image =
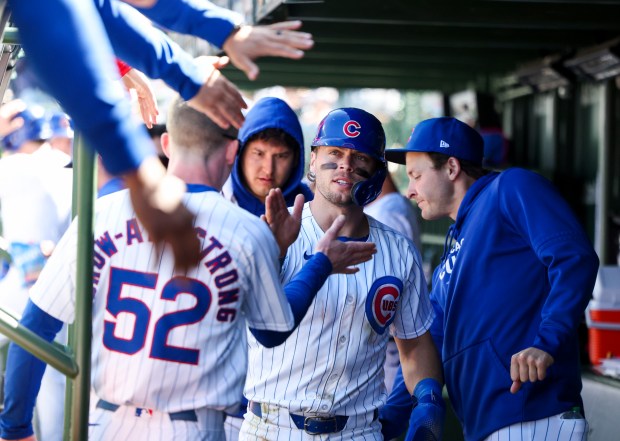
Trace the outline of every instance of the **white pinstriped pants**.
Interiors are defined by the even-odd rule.
[[[136,416],[136,407],[120,406],[117,411],[112,411],[96,408],[89,413],[89,441],[225,441],[223,426],[224,416],[223,412],[205,408],[195,410],[198,421],[171,421],[169,414],[161,412],[154,411]]]
[[[586,441],[588,434],[588,426],[587,422],[584,418],[578,419],[562,419],[560,414],[534,421],[517,423],[503,428],[488,436],[484,441]]]

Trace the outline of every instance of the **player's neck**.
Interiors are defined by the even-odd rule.
[[[315,196],[314,200],[310,202],[310,209],[315,220],[322,230],[326,231],[340,214],[343,214],[347,217],[345,223],[338,235],[354,238],[366,236],[369,234],[369,225],[362,207],[355,205],[341,206],[337,206],[322,198]]]

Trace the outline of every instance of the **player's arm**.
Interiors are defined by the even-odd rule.
[[[345,218],[342,214],[333,223],[316,245],[313,257],[304,265],[300,271],[284,288],[286,296],[294,317],[294,328],[284,332],[254,329],[250,326],[250,330],[259,343],[267,347],[273,347],[283,343],[297,327],[307,312],[316,294],[325,282],[330,274],[337,273],[352,274],[360,269],[353,266],[370,260],[376,251],[374,243],[350,242],[343,242],[338,239],[338,234],[345,222]]]
[[[25,438],[33,435],[32,418],[37,395],[39,391],[46,364],[13,342],[9,347],[5,374],[4,409],[0,417],[0,435],[3,439],[12,440]],[[62,327],[63,323],[45,312],[29,300],[20,323],[50,343],[55,337]]]
[[[547,267],[549,291],[540,314],[542,319],[536,337],[529,348],[523,348],[511,357],[510,373],[513,383],[510,390],[513,394],[520,389],[522,383],[528,381],[532,382],[544,380],[548,369],[561,349],[575,338],[576,331],[594,287],[599,261],[590,241],[579,224],[570,207],[549,181],[541,176],[521,169],[515,169],[503,177],[500,202],[502,221],[508,222],[530,245],[540,261]]]
[[[196,61],[178,45],[162,32],[155,28],[135,9],[121,2],[114,0],[102,0],[96,4],[113,47],[118,57],[144,73],[151,78],[162,79],[194,108],[207,114],[214,122],[225,128],[231,124],[238,128],[243,122],[243,116],[240,109],[247,107],[236,87],[224,77],[213,63],[204,63]]]
[[[106,168],[110,173],[123,176],[133,181],[130,190],[134,201],[153,192],[153,179],[145,179],[146,174],[138,170],[148,158],[157,159],[154,146],[145,128],[137,124],[132,116],[131,106],[120,83],[109,41],[93,1],[71,0],[20,0],[10,2],[12,18],[20,31],[20,40],[36,73],[48,92],[56,98],[71,117],[85,139],[88,146],[92,146],[101,154]],[[165,231],[170,224],[172,230],[193,231],[193,216],[182,203],[183,192],[167,192],[166,188],[172,181],[160,181],[156,185],[159,194],[169,194],[165,206],[158,204],[159,199],[145,200],[137,214],[147,227],[152,224],[162,225]],[[199,242],[195,236],[187,243],[178,243],[176,234],[166,234],[173,242],[175,251],[187,247],[195,252],[175,254],[176,261],[182,268],[188,260],[194,265],[199,259]],[[50,22],[57,24],[50,27]]]
[[[274,56],[295,59],[302,58],[305,50],[309,50],[314,44],[311,34],[296,31],[303,25],[300,21],[281,22],[265,26],[238,26],[243,22],[243,17],[236,13],[226,9],[218,7],[206,0],[157,0],[153,6],[139,8],[144,15],[168,29],[202,38],[223,49],[236,67],[245,72],[250,80],[255,80],[260,70],[253,61],[263,56]]]
[[[445,404],[442,397],[442,389],[443,379],[440,361],[430,333],[426,332],[422,336],[412,339],[403,339],[395,338],[399,351],[404,382],[413,402],[413,410],[409,418],[409,426],[405,440],[410,441],[427,440],[432,441],[441,440],[445,415]]]

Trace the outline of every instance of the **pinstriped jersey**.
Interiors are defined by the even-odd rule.
[[[351,415],[370,411],[384,404],[386,397],[383,375],[383,369],[389,333],[401,339],[412,339],[426,332],[434,317],[422,271],[419,254],[412,241],[372,218],[367,216],[370,228],[368,241],[376,243],[377,252],[370,261],[360,265],[360,271],[352,275],[335,274],[328,277],[299,326],[283,344],[272,349],[263,348],[249,333],[249,367],[245,390],[246,397],[250,400],[287,407],[290,411],[323,414]],[[288,282],[301,268],[324,233],[314,219],[307,203],[303,209],[301,233],[289,249],[281,271],[282,282]]]
[[[174,271],[172,251],[167,247],[158,253],[134,214],[128,191],[121,191],[98,199],[96,207],[94,245],[92,383],[98,397],[116,404],[124,404],[170,412],[205,407],[224,409],[237,403],[241,395],[247,363],[247,348],[239,343],[247,324],[253,328],[286,331],[293,327],[293,316],[278,277],[278,247],[266,223],[224,199],[214,191],[187,192],[185,199],[186,206],[197,215],[195,229],[201,241],[202,258],[198,266],[185,272]],[[75,278],[77,227],[75,221],[59,243],[31,293],[32,300],[44,311],[64,322],[72,322],[75,314]],[[206,186],[192,186],[205,190]]]

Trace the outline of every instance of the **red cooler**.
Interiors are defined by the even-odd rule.
[[[589,330],[589,355],[591,362],[598,366],[603,358],[620,357],[620,266],[603,266],[599,270],[593,294],[593,298],[590,302],[586,311],[586,320]]]

